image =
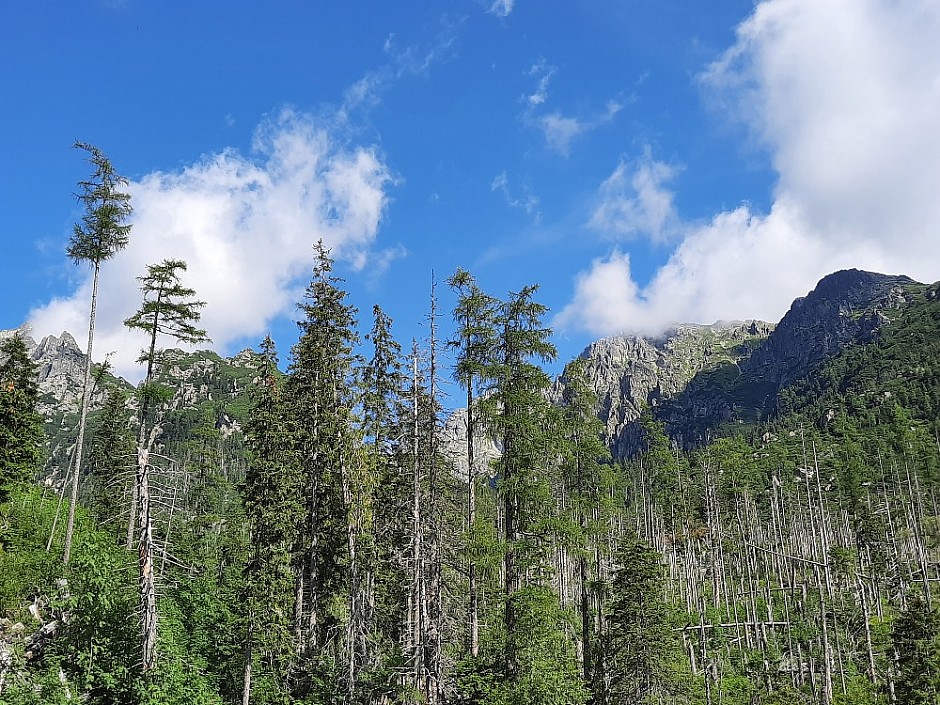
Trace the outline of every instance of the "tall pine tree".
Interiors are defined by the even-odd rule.
[[[136,526],[138,552],[142,668],[145,673],[155,668],[157,655],[157,598],[154,565],[155,544],[150,486],[152,447],[161,429],[153,414],[159,402],[166,397],[166,390],[155,383],[155,374],[159,365],[158,336],[167,334],[178,341],[194,344],[210,341],[205,331],[196,327],[204,302],[194,299],[195,291],[182,285],[179,274],[186,270],[186,263],[180,260],[165,260],[157,265],[148,265],[148,274],[140,278],[143,301],[140,309],[123,323],[127,328],[145,331],[150,341],[138,360],[148,366],[144,380],[138,391],[137,467],[127,547],[132,545],[133,532],[131,527]]]
[[[284,411],[282,375],[278,371],[277,354],[271,337],[266,337],[261,347],[262,367],[245,430],[249,460],[242,496],[250,537],[250,554],[245,570],[245,584],[247,621],[246,656],[244,673],[243,704],[248,705],[252,690],[252,676],[257,662],[259,679],[266,696],[265,702],[275,702],[286,697],[290,666],[295,653],[292,626],[292,606],[294,595],[293,551],[297,540],[298,518],[302,515],[301,482],[290,454],[291,444]]]
[[[77,197],[85,209],[80,223],[75,224],[68,248],[68,256],[76,263],[89,263],[93,271],[88,333],[82,399],[72,475],[70,508],[67,523],[63,562],[68,565],[70,559],[80,475],[83,458],[83,444],[92,390],[92,360],[100,265],[126,247],[131,226],[125,222],[131,213],[130,196],[122,190],[128,185],[126,179],[116,173],[109,159],[95,146],[77,141],[73,146],[86,151],[94,170],[90,178],[79,183],[81,191]]]

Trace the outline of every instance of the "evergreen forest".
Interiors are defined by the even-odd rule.
[[[224,384],[241,392],[200,406],[180,406],[174,396],[172,370],[212,355],[173,349],[207,344],[197,292],[185,286],[186,262],[169,258],[141,273],[141,307],[125,324],[146,334],[140,385],[128,390],[88,358],[80,413],[65,418],[68,440],[50,444],[39,413],[35,366],[19,336],[7,338],[0,353],[0,704],[263,704],[594,705],[647,704],[744,705],[936,705],[940,700],[940,303],[937,286],[908,285],[908,302],[870,339],[848,345],[801,378],[774,391],[772,401],[746,422],[714,424],[700,444],[680,445],[652,406],[639,421],[641,448],[629,458],[611,456],[585,357],[569,362],[557,381],[546,370],[558,357],[535,284],[497,297],[462,269],[429,291],[426,338],[402,344],[379,305],[365,316],[350,305],[328,249],[320,242],[312,252],[310,282],[298,307],[298,340],[279,353],[269,337]],[[79,189],[85,213],[68,250],[75,262],[107,277],[107,261],[128,242],[131,203],[105,154],[81,143],[94,173]],[[448,437],[444,389],[460,389],[461,433]],[[68,481],[47,481],[47,459],[54,450]],[[92,352],[95,306],[92,296],[87,350]]]

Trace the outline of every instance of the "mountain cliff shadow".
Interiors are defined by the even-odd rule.
[[[743,431],[755,426],[765,420],[775,407],[777,393],[780,387],[778,382],[759,379],[741,370],[740,364],[729,361],[722,361],[698,372],[680,393],[662,401],[654,411],[655,417],[664,422],[668,433],[678,445],[685,449],[696,447],[728,432]],[[746,355],[749,350],[741,350]]]

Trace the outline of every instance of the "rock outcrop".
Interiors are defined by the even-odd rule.
[[[598,415],[605,425],[606,440],[615,457],[628,457],[638,450],[641,434],[637,422],[646,408],[655,413],[681,394],[699,373],[723,365],[736,366],[752,352],[773,329],[772,324],[754,320],[741,322],[718,322],[712,325],[680,325],[660,337],[618,336],[603,339],[591,344],[580,356],[587,360],[586,373],[598,399]]]
[[[918,283],[905,276],[892,276],[851,269],[833,273],[823,278],[807,296],[796,299],[768,339],[754,352],[743,366],[743,372],[756,380],[772,381],[781,387],[801,378],[827,359],[838,353],[850,343],[870,339],[881,326],[889,322],[911,298],[907,288]]]
[[[24,325],[17,329],[0,331],[0,341],[18,334],[23,340],[31,358],[37,367],[37,380],[40,393],[39,411],[44,417],[49,418],[56,414],[71,413],[75,412],[80,408],[83,385],[86,356],[71,334],[63,332],[58,336],[48,335],[37,344],[28,325]],[[99,405],[103,398],[103,392],[98,389],[93,399],[93,407]]]

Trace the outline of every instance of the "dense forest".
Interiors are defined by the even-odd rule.
[[[174,404],[167,371],[187,355],[161,347],[168,342],[204,343],[197,293],[184,286],[185,262],[170,259],[150,267],[141,278],[142,306],[126,323],[147,333],[144,381],[130,393],[88,363],[82,407],[71,431],[68,481],[44,481],[46,447],[32,362],[20,337],[7,339],[0,359],[0,703],[449,703],[456,704],[783,703],[934,704],[940,699],[940,419],[940,303],[936,288],[911,284],[909,302],[869,340],[850,345],[780,391],[758,418],[712,428],[706,441],[687,449],[675,443],[652,407],[641,420],[642,448],[630,459],[611,458],[583,358],[568,363],[558,385],[544,369],[557,356],[534,285],[498,298],[482,290],[469,272],[459,270],[429,296],[426,338],[401,349],[387,315],[377,305],[364,331],[325,246],[318,244],[286,368],[268,338],[237,380],[251,395],[186,409]],[[87,216],[75,231],[69,255],[95,270],[126,243],[129,202],[104,154],[81,144],[96,171],[82,189]],[[459,442],[445,442],[444,382],[460,385],[465,416]],[[93,386],[107,389],[102,407],[90,409]],[[452,338],[438,336],[443,315],[455,324]],[[453,303],[446,315],[438,309],[444,295]]]

